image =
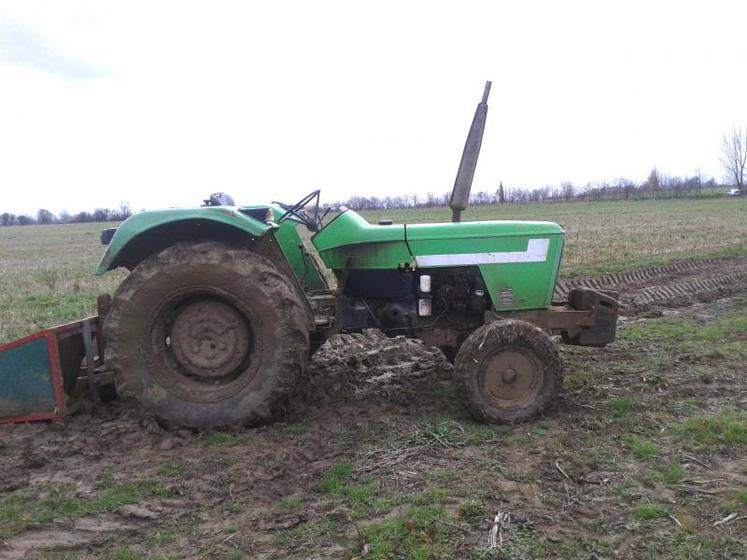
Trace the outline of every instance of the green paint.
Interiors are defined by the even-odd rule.
[[[147,211],[136,214],[126,220],[118,227],[97,268],[96,274],[100,275],[111,269],[116,257],[133,239],[151,229],[167,224],[171,224],[176,222],[203,221],[215,222],[234,227],[245,232],[251,237],[261,237],[274,227],[240,212],[238,207],[217,206],[186,209],[174,209]],[[253,207],[244,207],[248,209]]]
[[[505,253],[525,253],[531,240],[547,240],[547,253],[540,262],[502,262],[478,265],[490,297],[497,311],[545,308],[550,304],[562,253],[565,232],[559,225],[548,222],[493,221],[407,225],[372,225],[355,212],[347,209],[312,238],[326,266],[334,270],[341,271],[351,256],[350,267],[354,269],[395,269],[405,265],[416,266],[417,258],[437,255],[445,257],[454,256],[457,262],[468,260],[469,256],[495,254],[498,260]],[[499,292],[511,292],[510,302],[500,305]],[[446,266],[463,267],[470,264],[461,263],[452,265],[423,265],[421,270],[435,266],[442,267]]]
[[[279,225],[270,224],[249,215],[245,211],[257,210],[256,215],[263,215],[268,208],[272,210],[273,218],[277,221],[285,211],[277,205],[255,206],[229,207],[225,206],[159,210],[142,212],[131,217],[123,222],[118,228],[98,266],[95,274],[100,275],[112,269],[117,257],[127,245],[139,235],[162,226],[179,222],[192,223],[197,227],[206,221],[218,223],[234,227],[246,233],[248,237],[261,237],[269,232],[273,233],[291,268],[303,287],[309,289],[322,289],[324,284],[319,273],[305,249],[297,230],[298,224],[288,219]]]
[[[37,338],[14,348],[0,352],[0,417],[4,417],[53,412],[55,407],[54,394],[46,338]]]
[[[273,232],[277,242],[294,274],[303,288],[315,290],[326,288],[324,282],[298,231],[297,227],[304,227],[291,220],[286,220]],[[278,220],[284,212],[282,208],[272,205],[273,219]]]
[[[321,230],[312,237],[312,241],[326,266],[334,270],[342,270],[351,256],[350,267],[354,269],[395,269],[403,263],[410,263],[411,255],[405,240],[405,225],[372,225],[354,211],[348,210],[338,215]]]

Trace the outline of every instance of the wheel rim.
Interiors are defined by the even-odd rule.
[[[541,390],[543,377],[543,370],[540,362],[533,354],[517,348],[503,348],[494,352],[482,361],[479,371],[479,387],[484,399],[495,408],[507,410],[524,408],[532,403],[537,397]]]
[[[148,329],[150,342],[148,361],[153,365],[149,369],[154,378],[163,388],[181,398],[200,403],[212,403],[224,400],[237,393],[256,376],[255,358],[261,350],[258,340],[251,327],[254,322],[250,311],[228,294],[213,290],[174,294],[158,306],[151,316]]]
[[[180,366],[196,377],[212,380],[224,377],[234,371],[243,363],[249,351],[249,331],[245,321],[236,309],[220,301],[197,299],[188,302],[180,307],[170,329],[170,345],[175,357]]]

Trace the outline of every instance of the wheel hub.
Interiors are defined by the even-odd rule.
[[[507,368],[502,372],[501,377],[502,381],[506,384],[511,384],[515,382],[518,376],[518,374],[515,370],[511,368]]]
[[[479,388],[485,399],[497,408],[508,409],[520,408],[528,405],[536,396],[541,387],[542,373],[541,366],[533,356],[518,349],[503,349],[489,357],[483,364],[480,370]]]
[[[170,331],[170,343],[174,356],[181,366],[191,374],[200,378],[215,379],[224,377],[236,371],[242,364],[249,353],[250,333],[246,323],[238,311],[225,303],[213,300],[204,300],[187,303],[179,312],[172,324]]]

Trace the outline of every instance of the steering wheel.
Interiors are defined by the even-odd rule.
[[[287,205],[277,202],[285,211],[278,220],[277,223],[279,224],[288,219],[294,217],[301,223],[307,226],[309,230],[314,231],[318,230],[319,226],[318,214],[320,189],[307,195],[293,205]],[[316,203],[313,218],[308,216],[303,208],[316,198]]]

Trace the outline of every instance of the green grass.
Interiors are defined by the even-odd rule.
[[[747,412],[729,411],[723,411],[718,414],[695,416],[674,425],[672,430],[687,442],[699,447],[714,447],[718,446],[733,447],[747,446]]]
[[[662,478],[666,483],[671,485],[678,484],[684,479],[686,474],[686,470],[678,463],[670,463],[662,470],[661,474]]]
[[[324,479],[321,482],[319,486],[320,491],[326,493],[341,493],[346,486],[348,481],[351,477],[353,472],[353,465],[348,463],[344,463],[342,464],[338,464],[331,467]]]
[[[420,445],[431,444],[443,446],[483,445],[498,439],[501,435],[511,431],[511,427],[506,425],[490,425],[477,423],[470,419],[458,422],[453,419],[440,417],[426,418],[418,424],[408,437],[407,444],[412,445]]]
[[[107,560],[144,560],[146,557],[134,551],[127,547],[117,547],[108,552],[106,556]]]
[[[243,441],[238,436],[225,432],[213,432],[207,436],[201,441],[201,445],[205,447],[232,447],[240,444]]]
[[[98,294],[106,292],[111,293],[125,275],[120,271],[101,277],[94,276],[95,267],[103,252],[99,239],[100,230],[115,224],[94,224],[0,227],[0,315],[0,343],[29,333],[39,329],[81,318],[96,313],[95,301]]]
[[[626,340],[639,341],[659,340],[662,339],[683,340],[683,338],[691,339],[699,334],[698,328],[691,319],[665,319],[663,320],[655,321],[631,325],[621,332],[621,337]]]
[[[156,531],[149,539],[149,545],[152,547],[167,547],[183,539],[195,537],[199,534],[199,528],[195,525],[188,524],[171,527],[162,528]]]
[[[317,539],[330,538],[336,535],[340,527],[340,522],[336,519],[327,517],[322,520],[310,521],[287,530],[278,531],[274,536],[274,540],[278,545],[296,548],[306,545],[307,548],[312,547]]]
[[[615,416],[621,416],[632,412],[638,408],[640,403],[638,398],[631,396],[624,396],[608,399],[608,406]]]
[[[649,440],[632,434],[625,437],[625,442],[634,456],[640,460],[647,461],[651,459],[657,455],[658,451],[656,444]]]
[[[297,496],[287,496],[279,500],[277,504],[278,509],[282,510],[293,511],[298,509],[300,505],[300,498]]]
[[[692,318],[685,318],[667,319],[632,325],[621,331],[620,338],[624,340],[645,343],[651,341],[671,341],[679,351],[713,357],[719,357],[727,359],[742,359],[747,358],[747,342],[738,334],[747,331],[747,315],[737,312],[725,317],[720,317],[706,325],[700,325]]]
[[[227,502],[226,503],[226,510],[229,512],[233,513],[237,513],[242,510],[241,509],[241,504],[236,500],[231,500]]]
[[[453,557],[459,532],[453,525],[454,521],[439,506],[412,506],[403,513],[385,521],[365,525],[360,529],[359,544],[361,550],[366,543],[369,547],[367,557],[373,560],[380,560],[392,558],[405,558],[415,560],[439,559]]]
[[[187,473],[189,469],[187,465],[180,463],[166,463],[161,466],[158,471],[159,475],[166,477],[177,477],[182,476]]]
[[[114,485],[104,489],[90,497],[76,497],[74,487],[66,484],[47,485],[45,496],[41,499],[21,496],[10,496],[0,501],[0,538],[6,538],[22,532],[30,525],[45,524],[57,521],[68,520],[88,515],[96,515],[111,512],[124,505],[136,504],[146,496],[171,496],[171,490],[152,481],[144,480],[134,483]]]
[[[669,510],[666,505],[657,503],[652,503],[650,504],[639,504],[633,508],[633,516],[638,520],[652,520],[665,517],[669,515]]]
[[[478,522],[484,518],[486,514],[486,510],[484,504],[480,501],[472,498],[461,501],[459,505],[459,515],[461,518],[471,522]]]

